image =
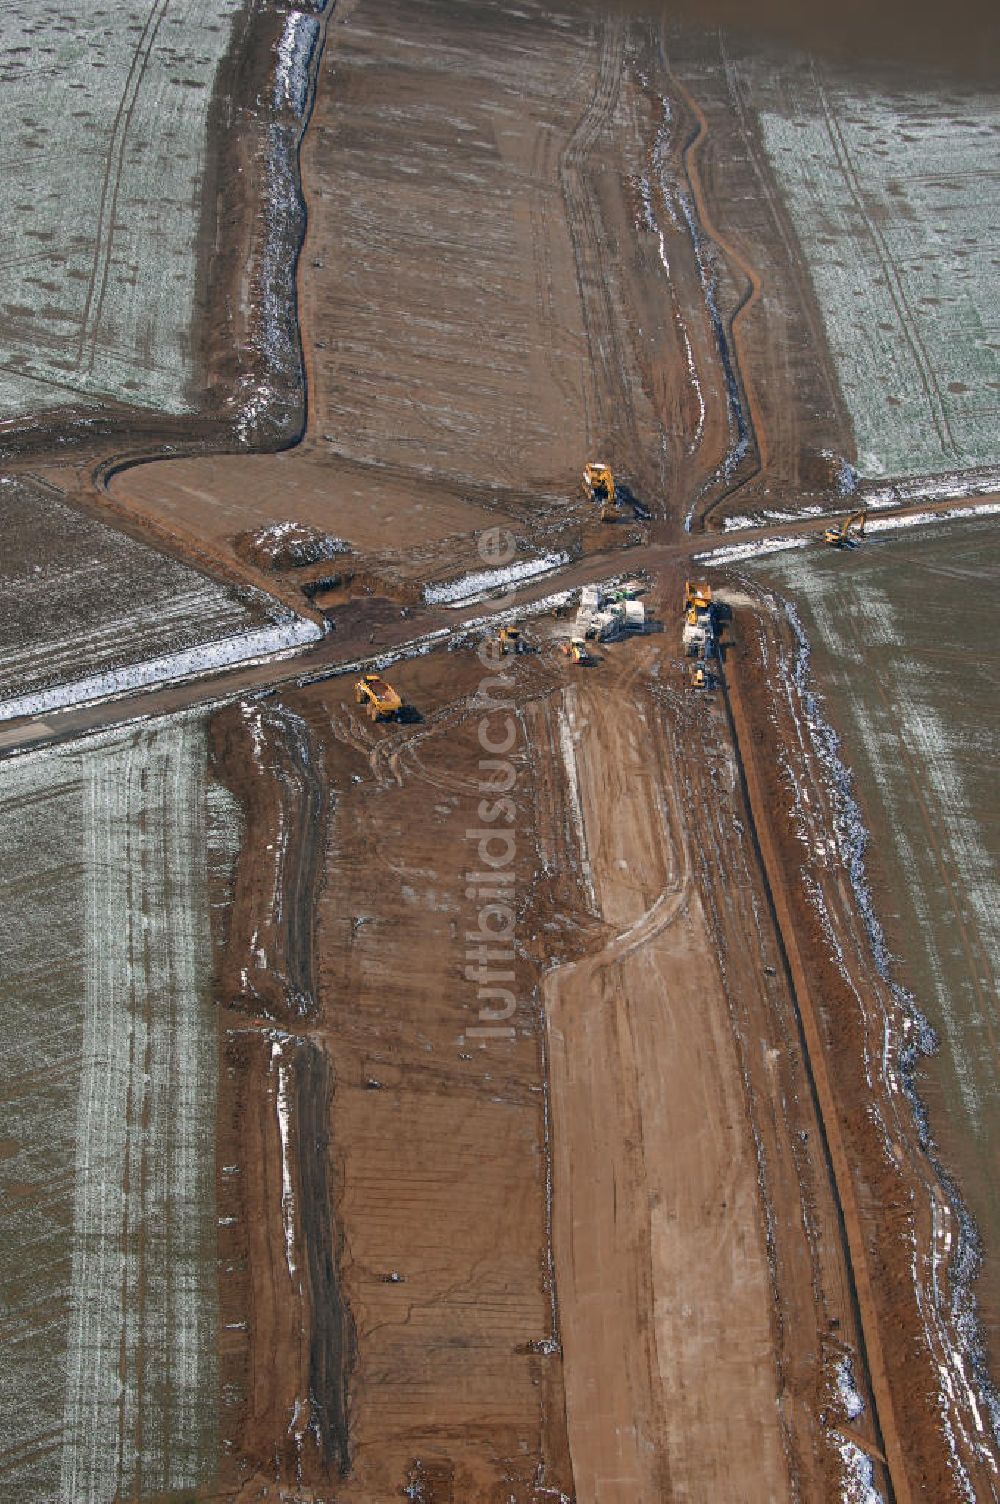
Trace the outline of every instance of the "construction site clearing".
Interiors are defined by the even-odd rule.
[[[2,931],[19,954],[20,1019],[44,991],[36,1047],[0,1052],[15,1128],[0,1132],[4,1291],[14,1312],[0,1451],[6,1496],[31,1504],[183,1499],[252,1504],[780,1504],[916,1504],[1000,1498],[989,1362],[998,1332],[966,1300],[966,1228],[919,1106],[920,1021],[877,940],[876,908],[890,899],[814,680],[795,608],[738,566],[773,546],[845,572],[894,542],[869,522],[855,439],[809,279],[746,102],[750,66],[721,33],[675,31],[649,13],[351,0],[313,15],[254,12],[256,46],[233,58],[213,120],[277,98],[301,123],[301,203],[274,242],[259,119],[212,160],[226,197],[202,227],[205,413],[46,420],[4,439],[22,491],[114,528],[145,561],[182,560],[193,574],[299,632],[270,651],[99,685],[58,711],[20,715],[0,729],[0,757],[12,759]],[[96,555],[79,549],[87,634],[33,556],[73,541],[59,519],[19,529],[26,622],[48,591],[43,691],[86,682],[86,643],[127,638],[133,617],[94,585]],[[260,246],[295,270],[301,362],[270,366]],[[997,479],[985,471],[910,509],[885,501],[880,521],[945,517]],[[137,622],[174,611],[154,568],[119,581]],[[16,1110],[28,1095],[49,1157],[44,1175]],[[58,1139],[46,1139],[45,1092],[59,1097]],[[201,1035],[165,1030],[190,1004]],[[15,669],[32,658],[28,639],[3,645]]]

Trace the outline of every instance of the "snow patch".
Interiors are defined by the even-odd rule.
[[[792,549],[805,547],[814,540],[807,534],[797,536],[782,536],[750,541],[745,543],[726,545],[693,556],[695,562],[716,565],[732,563]]]
[[[319,21],[298,11],[293,11],[287,16],[282,34],[277,45],[277,64],[275,78],[274,101],[276,108],[289,107],[298,118],[304,115],[308,99],[310,82],[309,67],[320,33]]]
[[[112,669],[71,682],[45,688],[0,702],[0,720],[39,714],[112,698],[148,688],[202,676],[222,668],[247,664],[290,652],[322,636],[320,626],[305,618],[289,616],[286,620],[227,638],[200,644],[138,663]]]
[[[576,754],[575,725],[571,723],[572,709],[567,710],[561,706],[558,712],[559,743],[567,778],[567,784],[573,823],[576,832],[584,881],[587,890],[591,911],[596,914],[600,912],[595,890],[581,802]]]
[[[884,1504],[883,1496],[875,1486],[872,1460],[856,1444],[837,1433],[833,1433],[834,1442],[843,1464],[843,1481],[841,1493],[842,1504]]]
[[[836,1384],[846,1418],[853,1421],[860,1417],[864,1410],[864,1402],[856,1386],[851,1357],[845,1354],[836,1366]]]
[[[870,533],[891,532],[964,518],[997,515],[1000,511],[1000,502],[985,502],[978,505],[952,508],[943,513],[930,511],[914,513],[904,516],[888,516],[872,518],[866,521],[865,532]]]
[[[528,580],[550,573],[569,562],[569,554],[563,551],[511,564],[503,568],[473,572],[440,585],[425,585],[424,598],[428,604],[440,604],[455,608],[476,602],[503,589],[512,589]]]
[[[287,1068],[282,1059],[282,1042],[273,1038],[271,1053],[272,1071],[277,1068],[276,1108],[281,1146],[282,1170],[282,1196],[281,1200],[284,1228],[287,1266],[290,1278],[294,1281],[296,1276],[294,1237],[294,1225],[295,1209],[291,1173],[289,1135],[289,1113],[287,1079]]]

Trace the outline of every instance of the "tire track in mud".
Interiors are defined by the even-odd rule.
[[[573,247],[582,314],[590,360],[592,387],[589,394],[587,422],[593,444],[602,446],[622,430],[635,453],[639,448],[638,430],[626,360],[618,337],[618,322],[609,289],[613,261],[606,251],[600,209],[586,174],[588,158],[601,133],[611,125],[619,97],[624,65],[626,28],[623,16],[603,15],[598,22],[598,74],[593,97],[581,115],[559,159],[558,176],[566,208],[566,221]]]
[[[641,819],[635,833],[641,844],[633,847],[643,885],[626,897],[621,885],[625,863],[616,861],[619,844],[607,845],[608,829],[592,829],[594,780],[603,778],[601,760],[584,769],[589,786],[587,839],[598,841],[593,854],[604,877],[599,889],[606,920],[583,955],[548,970],[544,980],[546,1017],[557,1080],[557,1113],[580,1111],[581,1072],[592,1069],[578,1053],[584,1036],[591,1040],[585,1052],[606,1049],[608,1058],[588,1090],[602,1159],[610,1153],[609,1168],[593,1166],[593,1178],[603,1183],[595,1204],[606,1203],[607,1220],[591,1230],[598,1246],[613,1250],[624,1238],[632,1250],[628,1276],[616,1275],[601,1323],[636,1320],[631,1352],[608,1390],[598,1365],[610,1355],[596,1331],[588,1338],[581,1327],[580,1301],[594,1301],[593,1261],[573,1231],[595,1189],[575,1179],[567,1135],[573,1124],[563,1115],[555,1123],[557,1274],[569,1281],[563,1295],[565,1336],[569,1339],[571,1438],[579,1445],[577,1486],[584,1499],[668,1497],[673,1476],[692,1484],[689,1474],[675,1471],[690,1443],[678,1436],[676,1406],[688,1404],[685,1392],[704,1359],[662,1345],[677,1336],[672,1302],[687,1300],[669,1257],[683,1248],[668,1227],[676,1212],[663,1225],[654,1196],[649,1222],[635,1210],[645,1202],[642,1188],[636,1193],[635,1177],[648,1175],[650,1193],[674,1182],[671,1171],[662,1179],[663,1120],[650,1108],[649,1091],[662,1091],[663,1082],[652,1088],[648,1009],[656,990],[670,998],[674,986],[693,993],[691,930],[703,931],[691,840],[677,767],[678,748],[664,727],[656,694],[634,725],[641,757],[662,770],[647,794],[658,836],[648,848]],[[762,1226],[759,1231],[759,1256],[733,1228],[728,1217],[716,1218],[703,1206],[689,1246],[701,1264],[720,1267],[718,1293],[726,1289],[727,1273],[738,1264],[747,1278],[769,1292]],[[715,1168],[711,1199],[729,1207],[756,1193],[756,1165],[752,1153],[740,1163],[715,1153],[730,1129],[723,1127],[701,1151]],[[780,1409],[762,1447],[768,1484],[756,1480],[746,1497],[784,1496],[786,1446],[784,1415]],[[709,1478],[720,1496],[735,1496],[739,1481],[705,1438],[705,1471],[693,1475],[704,1488]],[[719,1122],[726,1122],[743,1087],[734,1060],[715,1081],[723,1095]],[[716,1395],[733,1394],[734,1369],[714,1356],[708,1363]],[[726,1328],[728,1308],[710,1301],[694,1324],[698,1332]],[[630,1385],[632,1426],[614,1426],[617,1386]],[[770,1345],[767,1319],[756,1309],[742,1328]],[[764,1392],[782,1393],[776,1342],[774,1376],[753,1376]],[[617,758],[630,762],[627,742],[605,725]],[[649,966],[659,971],[659,986],[639,1004]],[[616,715],[590,702],[590,718]],[[662,1042],[671,1030],[665,1017],[656,1032]],[[728,1008],[715,1027],[728,1028]],[[678,925],[681,932],[671,945],[669,934]],[[696,991],[707,984],[703,967]],[[691,1101],[705,1105],[694,1087]],[[701,1424],[692,1408],[687,1418]],[[607,1314],[621,1305],[621,1317]],[[644,1155],[654,1156],[642,1170]],[[708,1420],[706,1438],[716,1423]]]

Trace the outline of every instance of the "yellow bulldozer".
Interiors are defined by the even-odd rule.
[[[355,683],[355,700],[358,705],[366,704],[369,718],[374,721],[398,717],[403,707],[401,698],[397,691],[378,674],[368,673]]]
[[[588,499],[600,506],[600,517],[602,522],[615,522],[621,519],[622,513],[617,504],[614,476],[609,466],[600,461],[586,463],[583,474],[583,486]]]
[[[579,637],[573,637],[562,644],[562,651],[575,665],[586,666],[593,661],[587,647],[586,641]]]
[[[823,533],[823,542],[832,547],[842,548],[852,546],[853,542],[851,530],[856,528],[858,540],[865,536],[866,511],[862,510],[850,515],[841,525],[832,525],[826,528]]]
[[[690,617],[690,612],[707,611],[712,611],[712,593],[711,586],[705,582],[685,580],[685,613]]]
[[[521,633],[519,627],[504,625],[499,629],[498,638],[499,651],[502,656],[511,653],[517,654],[522,651]]]

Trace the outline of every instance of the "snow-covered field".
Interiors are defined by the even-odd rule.
[[[813,674],[824,695],[824,713],[842,734],[842,756],[851,768],[870,833],[868,860],[896,977],[912,991],[941,1047],[925,1068],[931,1079],[930,1128],[943,1171],[955,1180],[988,1250],[977,1284],[992,1327],[1000,1312],[1000,1266],[995,1256],[1000,1229],[995,1187],[996,1144],[1000,1141],[1000,1100],[996,1088],[996,1040],[1000,1024],[1000,841],[996,821],[995,773],[998,751],[994,685],[1000,545],[994,523],[988,518],[938,530],[925,526],[895,539],[891,548],[859,550],[848,557],[823,549],[761,560],[752,570],[795,601],[813,650]],[[973,1375],[979,1398],[969,1408],[978,1425],[1000,1425],[1000,1402],[986,1377],[967,1281],[978,1262],[975,1232],[960,1202],[950,1220],[960,1246],[950,1250],[949,1279],[935,1279],[935,1298],[946,1306],[963,1350],[953,1359],[967,1389]]]
[[[189,715],[7,761],[0,784],[0,829],[5,856],[0,891],[4,1028],[0,1039],[0,1136],[7,1193],[0,1202],[0,1260],[5,1308],[4,1364],[0,1365],[0,1434],[5,1496],[25,1504],[91,1504],[192,1488],[213,1476],[216,1449],[217,1323],[214,1138],[217,1058],[207,887],[208,850],[221,844],[215,825],[232,817],[217,795],[207,800],[205,717]]]
[[[1000,461],[1000,333],[996,310],[997,252],[1000,224],[995,187],[1000,136],[1000,95],[947,94],[911,89],[887,93],[842,83],[816,65],[788,68],[767,86],[768,105],[760,114],[763,138],[807,260],[858,445],[858,471],[865,477],[935,474]]]
[[[0,11],[0,127],[4,143],[4,191],[0,198],[0,235],[6,250],[0,264],[0,301],[4,354],[0,376],[0,420],[106,394],[125,402],[181,413],[191,408],[191,326],[209,107],[217,68],[230,43],[233,20],[244,0],[87,0],[62,12],[43,0],[6,0]]]
[[[237,592],[67,506],[45,489],[8,477],[0,481],[0,559],[4,577],[0,600],[0,720],[55,709],[205,672],[299,646],[322,635],[319,627],[260,593]]]

